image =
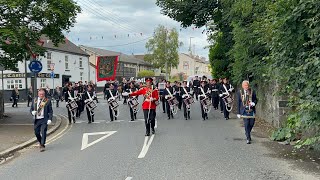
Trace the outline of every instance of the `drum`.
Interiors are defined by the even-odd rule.
[[[194,99],[190,96],[188,97],[183,100],[186,105],[188,106],[194,103]]]
[[[69,111],[73,111],[78,108],[78,106],[76,102],[77,101],[71,101],[65,106],[67,107]]]
[[[134,108],[138,106],[139,104],[138,100],[136,99],[138,98],[130,98],[128,102],[131,108]]]
[[[119,105],[117,101],[115,99],[111,99],[111,97],[108,101],[108,103],[111,108],[111,109],[116,110],[117,109]]]
[[[207,107],[211,106],[212,103],[211,102],[210,98],[206,97],[207,98],[202,99],[201,102],[202,105]]]
[[[175,106],[179,104],[177,103],[179,103],[175,97],[173,97],[167,100],[169,105],[171,106]]]
[[[97,106],[95,102],[93,101],[87,101],[86,103],[86,107],[88,107],[89,111],[93,111]]]

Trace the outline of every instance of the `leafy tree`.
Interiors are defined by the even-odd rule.
[[[143,70],[138,72],[138,76],[139,78],[144,77],[151,77],[155,75],[155,72],[150,70]]]
[[[0,57],[0,63],[7,69],[16,70],[14,64],[25,59],[30,57],[33,54],[43,54],[45,50],[41,46],[39,43],[42,35],[44,35],[51,39],[54,44],[57,45],[64,40],[63,31],[69,31],[76,21],[76,15],[81,12],[80,7],[72,0],[0,0],[0,46],[3,54]]]
[[[179,57],[178,50],[180,45],[181,47],[181,43],[179,43],[179,38],[178,40],[179,35],[176,29],[167,30],[164,26],[160,25],[156,28],[153,38],[149,39],[150,40],[146,43],[146,47],[148,50],[148,54],[144,57],[145,61],[150,62],[154,66],[158,68],[164,68],[167,61],[168,69],[168,73],[169,75],[171,70],[170,67],[176,67],[179,63]]]

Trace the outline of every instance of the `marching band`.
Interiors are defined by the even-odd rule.
[[[130,121],[136,121],[140,106],[138,99],[139,96],[143,96],[142,107],[145,122],[146,132],[146,136],[150,136],[150,130],[153,135],[155,131],[156,108],[161,100],[163,113],[167,113],[168,119],[173,119],[175,114],[183,108],[183,115],[185,120],[191,120],[191,110],[193,109],[201,111],[202,120],[207,120],[210,109],[219,110],[219,103],[221,112],[226,120],[230,119],[228,114],[232,111],[234,98],[234,88],[230,83],[228,78],[218,79],[208,79],[205,77],[195,77],[193,81],[182,81],[182,83],[175,81],[172,87],[170,81],[162,80],[155,84],[153,78],[145,78],[145,84],[137,82],[132,78],[129,80],[123,79],[122,84],[115,81],[110,81],[106,83],[103,92],[108,105],[109,111],[110,121],[116,120],[120,113],[118,101],[121,95],[123,100],[123,104],[127,104],[130,112]],[[97,106],[98,101],[96,93],[96,87],[92,84],[84,84],[80,81],[73,84],[67,83],[62,92],[64,95],[68,112],[69,123],[76,123],[76,118],[80,118],[81,114],[86,108],[88,123],[94,122],[94,111]],[[255,94],[251,95],[247,95],[247,91],[240,91],[238,101],[244,102],[241,107],[254,107],[256,102]],[[251,140],[250,133],[254,123],[254,118],[246,117],[250,120],[246,123],[246,135],[249,144]],[[54,94],[54,98],[59,101],[61,95],[58,86]],[[200,103],[200,108],[192,107],[195,102],[194,98]],[[244,111],[239,111],[243,119],[243,112],[248,112],[248,110]]]

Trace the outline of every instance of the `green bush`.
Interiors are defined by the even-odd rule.
[[[139,78],[146,77],[150,77],[155,76],[155,72],[150,70],[143,70],[139,72],[138,71],[138,76]]]

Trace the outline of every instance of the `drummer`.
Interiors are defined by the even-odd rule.
[[[183,101],[183,106],[184,116],[185,120],[190,119],[190,104],[186,104],[185,100],[188,98],[192,98],[190,94],[190,87],[187,86],[187,81],[183,81],[183,86],[181,90],[181,94]]]
[[[166,84],[166,88],[163,93],[164,98],[165,96],[165,102],[166,110],[168,117],[168,121],[171,117],[173,120],[174,116],[173,118],[173,113],[170,108],[169,101],[172,97],[173,99],[174,90],[172,86],[171,88],[170,81],[167,81]]]
[[[129,109],[130,109],[130,113],[131,121],[135,121],[133,120],[137,119],[137,112],[134,112],[132,106],[131,108],[132,103],[136,103],[135,102],[131,100],[134,98],[138,99],[137,98],[136,96],[131,96],[133,97],[129,97],[128,101]],[[131,93],[136,91],[138,90],[135,86],[134,82],[132,82],[134,81],[130,82],[129,87],[126,91],[127,93]]]

